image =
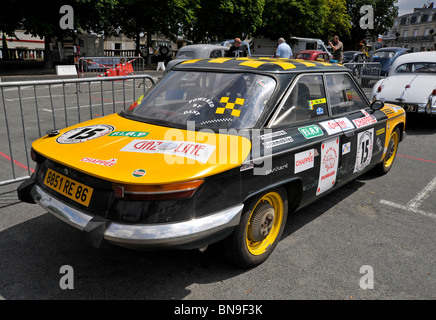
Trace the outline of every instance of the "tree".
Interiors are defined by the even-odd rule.
[[[326,12],[320,35],[322,40],[323,39],[326,41],[336,35],[340,36],[341,38],[350,36],[351,26],[350,20],[351,19],[347,11],[347,5],[346,0],[326,0],[327,9]]]
[[[214,1],[206,0],[200,0],[198,5],[194,7],[194,18],[191,23],[183,24],[183,31],[186,37],[196,43],[206,42],[228,39],[232,39],[236,37],[244,38],[250,36],[255,33],[257,28],[262,24],[262,15],[264,8],[265,0],[218,0]]]
[[[350,32],[350,36],[346,39],[349,44],[354,46],[357,50],[357,45],[363,38],[374,41],[378,38],[378,35],[386,33],[393,25],[395,17],[398,15],[398,8],[394,6],[395,0],[347,0],[347,9],[348,13],[351,18],[351,22],[352,28]],[[367,5],[371,5],[374,11],[373,19],[374,17],[374,27],[371,29],[365,29],[361,27],[361,18],[365,15],[360,12],[361,7]]]
[[[158,34],[175,39],[179,33],[181,25],[189,23],[193,16],[193,9],[198,0],[149,0],[145,1],[141,0],[121,0],[118,7],[119,23],[119,31],[128,37],[136,39],[136,50],[138,55],[139,47],[140,34],[145,33],[147,36],[147,47],[151,47],[152,35]],[[151,57],[148,53],[147,64],[150,64]]]

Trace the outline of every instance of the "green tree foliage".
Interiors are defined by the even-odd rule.
[[[257,28],[261,26],[262,22],[262,15],[265,5],[265,0],[218,0],[214,1],[208,0],[200,0],[194,10],[194,18],[191,23],[183,25],[183,30],[186,37],[196,43],[213,41],[227,39],[232,39],[236,37],[244,38],[255,33]]]

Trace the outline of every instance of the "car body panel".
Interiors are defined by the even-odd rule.
[[[386,48],[382,48],[375,51],[370,58],[369,62],[379,62],[381,65],[381,70],[380,75],[383,76],[387,76],[391,67],[391,66],[396,59],[404,54],[406,54],[412,52],[411,49],[403,48],[392,47],[388,47]]]
[[[197,179],[231,169],[240,165],[247,158],[251,146],[249,140],[243,137],[211,133],[195,132],[184,130],[172,130],[168,128],[127,119],[115,114],[102,118],[98,118],[60,131],[59,135],[55,137],[46,136],[34,142],[32,146],[35,151],[48,158],[54,160],[66,166],[109,181],[130,184],[134,183],[147,184],[166,183]],[[110,125],[113,129],[104,135],[87,141],[83,140],[73,140],[71,136],[81,132],[89,139],[93,129],[102,127]],[[140,181],[132,173],[138,169],[144,169],[146,177]],[[231,144],[240,146],[237,159],[229,150]],[[227,140],[229,144],[225,150],[217,148],[219,142],[223,145]],[[183,172],[178,166],[185,164]],[[135,156],[135,162],[130,161]]]

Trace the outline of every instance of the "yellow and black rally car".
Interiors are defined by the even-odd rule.
[[[153,87],[138,104],[122,112],[84,122],[44,136],[32,144],[32,159],[37,163],[35,173],[17,189],[21,201],[38,204],[62,220],[83,231],[93,246],[98,247],[103,240],[121,246],[140,249],[173,248],[188,249],[203,248],[212,243],[225,240],[231,261],[243,266],[255,266],[265,261],[280,240],[289,213],[302,208],[371,169],[385,174],[392,167],[400,141],[405,137],[405,114],[402,108],[377,101],[370,103],[350,73],[343,66],[315,61],[276,59],[218,58],[185,61],[179,64]]]

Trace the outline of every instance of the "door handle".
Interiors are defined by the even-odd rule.
[[[349,131],[345,131],[344,134],[346,137],[350,138],[354,136],[355,135],[355,131],[353,130],[347,130]]]

